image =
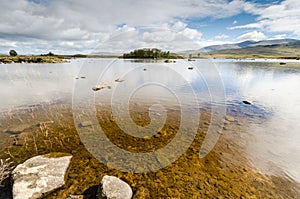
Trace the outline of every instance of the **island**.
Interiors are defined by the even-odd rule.
[[[144,48],[142,49],[137,49],[128,53],[124,53],[122,57],[120,58],[129,59],[182,59],[185,58],[181,56],[174,53],[170,53],[169,51],[166,52],[156,48]]]
[[[66,62],[66,59],[68,59],[68,57],[56,55],[51,52],[47,53],[49,54],[33,55],[30,56],[26,55],[18,55],[18,53],[14,50],[10,50],[9,52],[9,56],[5,55],[0,55],[0,64],[19,63],[59,63]]]

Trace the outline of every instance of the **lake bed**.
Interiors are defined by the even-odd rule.
[[[300,170],[300,159],[298,155],[300,151],[299,115],[300,111],[300,61],[288,62],[283,66],[279,64],[283,60],[204,60],[198,59],[194,62],[176,60],[172,63],[106,59],[74,59],[70,63],[50,64],[22,64],[0,65],[1,121],[0,130],[2,156],[9,156],[6,149],[19,163],[32,156],[58,150],[74,154],[76,165],[72,167],[67,182],[66,190],[61,190],[49,196],[53,198],[67,194],[81,194],[88,188],[86,184],[97,184],[104,174],[113,174],[126,180],[137,191],[145,188],[152,197],[216,197],[224,195],[230,197],[263,197],[296,198],[299,194]],[[182,106],[192,114],[199,111],[199,117],[188,118],[199,123],[191,144],[185,153],[179,155],[178,159],[164,168],[145,173],[125,173],[115,170],[114,160],[110,157],[100,162],[87,152],[81,143],[74,113],[74,104],[79,106],[82,101],[95,106],[97,119],[110,141],[119,147],[132,152],[149,152],[162,148],[173,140],[180,126],[180,118]],[[116,121],[117,117],[126,124],[131,124],[124,116],[129,108],[134,125],[145,126],[151,123],[151,108],[153,104],[162,104],[165,108],[157,114],[157,120],[163,120],[164,112],[168,112],[165,125],[152,137],[135,138],[120,129]],[[213,107],[225,103],[225,113],[222,125],[216,127],[219,135],[218,142],[209,154],[199,159],[199,151],[214,117]],[[214,98],[210,97],[218,85],[213,84],[214,80],[221,83],[223,90]],[[107,88],[96,92],[92,91],[92,87],[104,83],[112,86],[111,90]],[[80,106],[83,114],[90,112],[90,106]],[[242,100],[249,100],[251,104],[244,104]],[[212,66],[216,67],[214,71],[208,69]],[[117,83],[117,79],[125,81]],[[112,103],[116,109],[111,108]],[[38,144],[34,146],[33,141]],[[188,69],[192,66],[193,70]]]

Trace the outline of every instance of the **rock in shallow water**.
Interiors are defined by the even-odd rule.
[[[234,122],[235,120],[235,118],[231,116],[227,115],[226,114],[225,120],[230,122]]]
[[[19,134],[21,133],[32,126],[31,124],[19,124],[18,126],[10,127],[10,128],[5,130],[5,133],[14,135],[15,134]]]
[[[40,198],[43,194],[48,193],[64,185],[64,177],[71,160],[72,156],[55,157],[51,157],[51,153],[47,155],[34,157],[17,166],[12,173],[14,182],[13,187],[13,199],[33,199]]]
[[[107,176],[107,175],[103,177],[101,181],[101,184],[98,191],[98,195],[97,199],[131,199],[132,197],[132,190],[130,186],[125,182],[116,177],[112,176]]]

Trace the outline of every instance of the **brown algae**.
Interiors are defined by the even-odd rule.
[[[268,176],[258,172],[249,166],[247,159],[243,156],[242,147],[238,145],[236,134],[232,133],[222,133],[218,142],[213,151],[203,158],[199,158],[199,150],[210,121],[210,115],[208,111],[201,114],[199,128],[193,143],[186,152],[178,160],[166,167],[155,172],[141,173],[126,173],[113,169],[99,161],[90,154],[80,140],[73,122],[71,106],[67,105],[59,105],[55,104],[16,111],[12,116],[2,112],[0,129],[4,134],[4,128],[24,123],[31,125],[18,135],[5,135],[7,146],[1,148],[0,158],[12,158],[16,165],[34,156],[54,152],[65,153],[73,155],[71,165],[68,170],[65,186],[45,196],[44,198],[65,198],[70,195],[92,195],[104,175],[114,175],[125,181],[133,188],[134,198],[295,198],[299,197],[298,184],[292,180],[281,177]],[[98,107],[97,110],[102,110],[97,115],[100,124],[109,139],[118,146],[128,151],[137,152],[154,151],[170,142],[175,135],[179,125],[178,111],[169,110],[167,121],[162,130],[152,137],[143,139],[129,136],[120,130],[114,121],[109,107]],[[130,114],[134,121],[140,125],[147,125],[149,121],[147,107],[135,107]],[[227,131],[240,132],[242,125],[237,125],[233,122],[226,122]]]

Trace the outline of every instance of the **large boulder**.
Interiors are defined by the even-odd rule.
[[[130,186],[125,182],[116,177],[112,176],[107,176],[106,174],[101,181],[101,185],[99,187],[97,199],[131,199],[132,197],[132,190]]]
[[[37,156],[32,158],[17,166],[12,172],[13,176],[13,199],[34,199],[39,198],[45,194],[50,192],[64,185],[65,183],[64,179],[67,169],[69,166],[72,156],[68,155],[58,154],[50,154],[41,156]]]

